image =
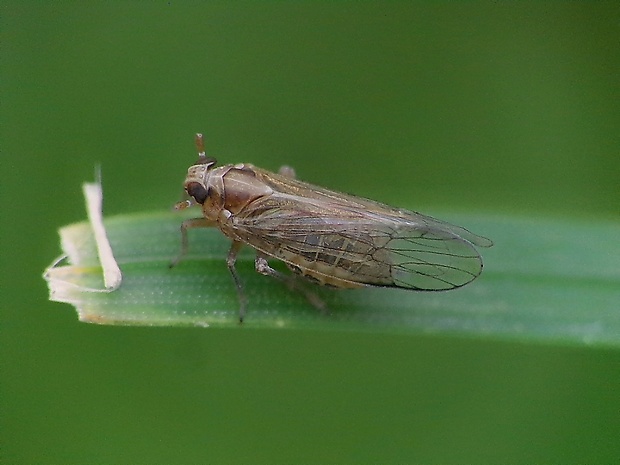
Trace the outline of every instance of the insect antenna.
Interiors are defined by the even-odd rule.
[[[199,158],[195,164],[201,164],[214,165],[218,162],[215,158],[206,156],[206,152],[205,150],[203,134],[198,132],[195,137],[195,144],[198,154]]]

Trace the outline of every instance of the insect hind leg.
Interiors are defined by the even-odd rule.
[[[278,172],[279,174],[283,176],[291,179],[295,179],[296,177],[295,169],[287,165],[282,165],[284,166],[281,166]]]
[[[318,295],[302,286],[296,276],[292,275],[287,275],[272,268],[269,264],[265,255],[257,252],[255,260],[255,268],[257,272],[264,275],[273,277],[285,283],[289,288],[298,292],[302,293],[305,297],[312,305],[323,313],[326,313],[328,310],[326,305]]]

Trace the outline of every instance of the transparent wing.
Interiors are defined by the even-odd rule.
[[[389,238],[385,246],[389,253],[392,266],[391,273],[395,286],[422,290],[447,290],[462,286],[470,282],[482,272],[482,259],[472,243],[447,228],[445,223],[438,223],[426,220],[415,224],[398,225],[387,232]],[[422,216],[419,220],[425,220]]]
[[[463,286],[477,277],[482,269],[482,259],[473,245],[490,246],[491,242],[464,229],[414,212],[399,210],[364,199],[364,209],[349,204],[276,194],[256,202],[234,217],[234,232],[238,238],[264,253],[287,263],[324,282],[343,287],[353,283],[382,286],[392,286],[418,290],[446,290]]]

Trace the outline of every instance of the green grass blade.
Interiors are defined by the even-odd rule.
[[[249,247],[241,253],[237,264],[249,301],[244,328],[268,327],[435,333],[549,343],[565,343],[619,346],[620,342],[620,224],[486,216],[447,215],[447,219],[493,239],[495,247],[481,250],[486,267],[480,278],[461,289],[446,292],[426,293],[395,289],[371,288],[356,290],[334,290],[308,284],[328,305],[330,314],[323,314],[307,302],[304,296],[279,282],[254,272],[253,254]],[[85,222],[64,227],[59,231],[69,264],[46,270],[52,300],[70,303],[76,307],[81,320],[104,324],[238,326],[239,304],[234,286],[225,264],[229,241],[216,229],[190,231],[190,251],[181,263],[171,270],[168,265],[180,250],[179,224],[187,215],[176,213],[145,213],[107,218],[105,224],[115,255],[123,274],[122,286],[114,292],[92,292],[84,288],[103,288],[102,273],[89,224]]]

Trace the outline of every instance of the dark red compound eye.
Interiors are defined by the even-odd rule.
[[[204,186],[197,182],[189,183],[186,189],[188,195],[194,198],[197,203],[202,204],[205,202],[208,195],[208,191]]]

